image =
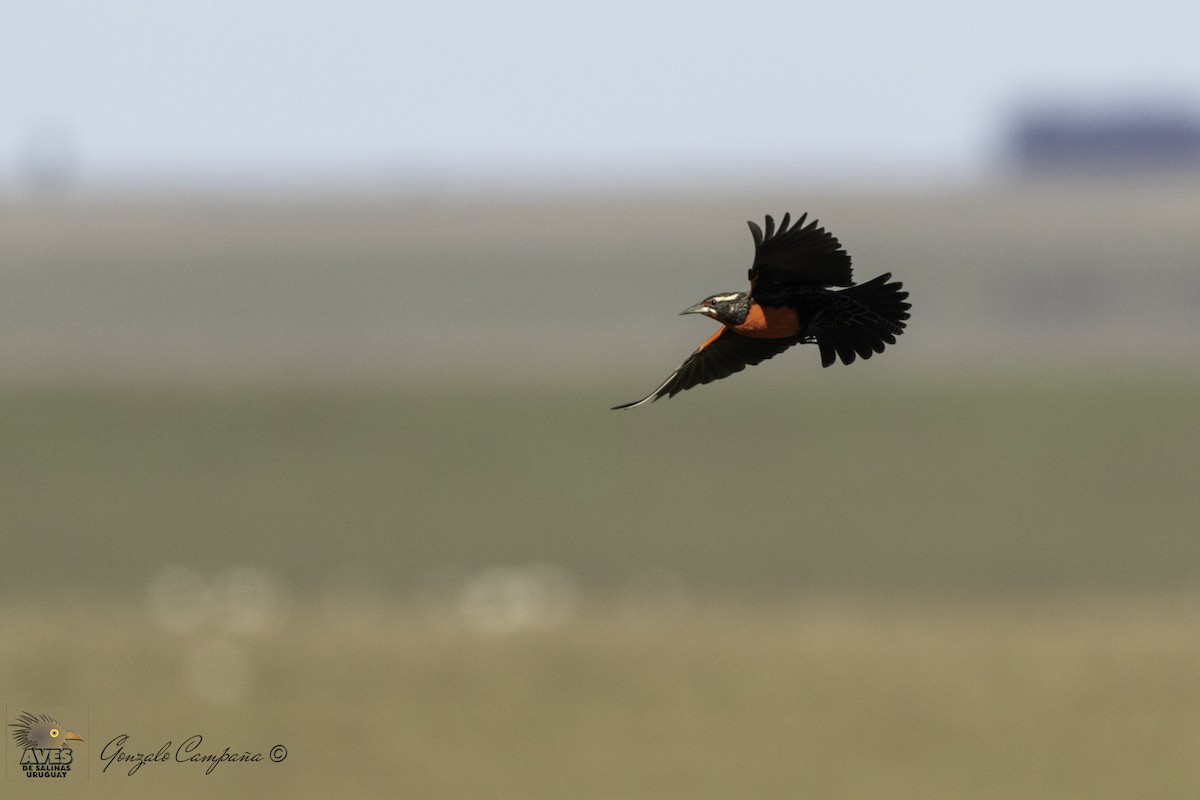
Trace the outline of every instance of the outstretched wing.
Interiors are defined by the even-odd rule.
[[[779,301],[778,292],[801,286],[849,286],[853,284],[851,259],[835,237],[819,226],[816,220],[804,226],[807,214],[803,214],[789,227],[790,215],[785,213],[777,230],[770,214],[765,217],[765,231],[752,221],[747,222],[756,245],[755,257],[749,272],[752,297],[760,303],[769,305]]]
[[[782,352],[791,346],[807,339],[802,335],[786,338],[764,339],[746,337],[732,332],[727,327],[723,327],[706,341],[654,391],[642,399],[613,407],[614,410],[635,408],[664,396],[670,397],[695,386],[721,379],[742,370],[748,365],[755,365]]]

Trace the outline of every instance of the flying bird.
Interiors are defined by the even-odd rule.
[[[785,213],[777,229],[771,215],[765,216],[765,230],[752,221],[748,222],[755,246],[755,256],[749,271],[750,291],[713,295],[680,313],[698,313],[720,322],[722,327],[699,346],[658,388],[642,399],[613,407],[617,409],[630,409],[723,378],[775,356],[795,344],[817,343],[824,368],[840,359],[845,365],[881,352],[904,331],[911,306],[900,282],[890,282],[891,272],[861,284],[853,283],[851,258],[834,236],[821,227],[815,219],[806,226],[807,213],[800,216],[793,226]]]
[[[9,726],[14,728],[12,735],[18,746],[23,749],[37,748],[42,749],[60,749],[67,746],[66,741],[83,741],[78,733],[68,730],[54,719],[45,715],[36,716],[26,712],[17,717],[18,722]]]

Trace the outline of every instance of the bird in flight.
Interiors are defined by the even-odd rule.
[[[824,368],[840,359],[845,365],[881,352],[905,330],[910,304],[900,282],[889,283],[890,272],[862,284],[853,284],[851,258],[836,238],[814,220],[805,226],[806,214],[801,215],[792,226],[786,213],[777,228],[771,215],[765,216],[765,230],[752,221],[748,223],[755,245],[755,256],[749,271],[750,291],[714,295],[680,313],[700,313],[721,323],[723,327],[702,343],[656,390],[640,400],[616,406],[613,410],[634,408],[725,377],[770,358],[796,344],[817,343]]]

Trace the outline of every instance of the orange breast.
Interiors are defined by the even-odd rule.
[[[785,307],[765,307],[755,303],[750,306],[748,315],[742,324],[729,327],[735,332],[749,337],[760,338],[781,338],[793,336],[800,331],[799,316],[793,309]]]

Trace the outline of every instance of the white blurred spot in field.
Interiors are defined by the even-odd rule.
[[[691,593],[679,573],[663,568],[646,568],[634,572],[617,594],[617,605],[624,621],[632,627],[654,629],[678,624],[690,614],[693,602]]]
[[[172,565],[159,570],[150,580],[148,590],[150,610],[154,618],[162,627],[171,632],[185,633],[197,631],[213,616],[214,600],[212,588],[201,574],[187,567]]]
[[[251,677],[251,663],[242,646],[226,636],[213,636],[198,639],[187,649],[184,659],[184,677],[188,687],[194,695],[203,700],[215,704],[228,704],[243,698],[249,686]]]
[[[458,609],[463,621],[468,627],[481,632],[500,635],[525,630],[552,630],[561,627],[577,613],[579,602],[578,588],[573,577],[559,567],[547,564],[532,564],[518,567],[497,566],[487,568],[466,579],[459,594]]]
[[[279,624],[284,604],[277,582],[264,570],[247,566],[232,567],[208,579],[189,567],[171,565],[161,569],[149,580],[148,591],[149,610],[155,621],[165,630],[188,636],[182,643],[182,679],[187,689],[196,697],[215,704],[227,704],[245,696],[251,682],[252,666],[245,638],[266,633]]]
[[[276,624],[281,612],[280,594],[271,576],[264,571],[253,567],[233,567],[215,577],[213,583],[219,615],[218,623],[231,632],[241,634],[257,634],[266,632]]]
[[[281,595],[273,578],[261,569],[245,566],[234,567],[226,570],[211,579],[207,579],[191,568],[173,565],[163,568],[150,579],[148,590],[150,611],[156,621],[165,629],[179,633],[193,633],[206,628],[243,635],[262,634],[278,623],[282,610]]]

